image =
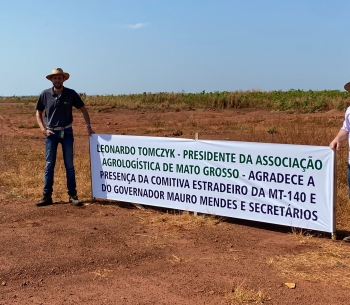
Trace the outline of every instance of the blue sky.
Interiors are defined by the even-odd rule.
[[[214,1],[200,0],[131,0],[123,1],[63,0],[59,1],[37,0],[0,0],[0,96],[23,95],[37,95],[52,84],[45,77],[54,67],[61,67],[72,75],[64,85],[89,95],[122,94],[149,92],[176,92],[227,91],[259,89],[264,91],[297,89],[306,90],[343,90],[343,85],[350,80],[350,0],[218,0]]]

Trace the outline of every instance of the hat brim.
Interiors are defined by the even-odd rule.
[[[349,92],[350,92],[350,82],[349,82],[344,85],[344,89]]]
[[[57,75],[63,75],[64,79],[64,81],[68,80],[70,76],[69,73],[63,72],[64,73],[59,73],[51,74],[47,75],[46,78],[51,81],[52,76]]]

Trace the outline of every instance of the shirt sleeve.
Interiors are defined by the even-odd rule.
[[[43,111],[45,110],[44,98],[45,94],[44,96],[43,92],[40,94],[35,106],[35,109],[42,112]]]
[[[345,118],[341,129],[342,129],[348,132],[349,134],[350,132],[350,107],[348,107],[345,113]]]
[[[78,93],[75,91],[74,90],[73,106],[78,109],[79,109],[85,105]]]

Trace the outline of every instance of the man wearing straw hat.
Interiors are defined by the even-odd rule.
[[[64,82],[71,76],[60,68],[55,68],[46,78],[52,82],[53,86],[43,91],[40,95],[35,106],[36,112],[36,119],[41,131],[45,135],[46,151],[46,162],[44,178],[43,198],[35,204],[38,206],[45,206],[53,203],[52,198],[54,178],[54,169],[56,160],[57,148],[59,143],[61,144],[66,173],[68,194],[70,203],[75,206],[80,206],[81,202],[78,199],[76,188],[75,171],[73,161],[73,145],[74,139],[72,125],[73,119],[72,110],[73,106],[81,111],[86,124],[88,134],[90,135],[94,133],[91,127],[89,115],[80,96],[73,90],[63,86]],[[43,120],[43,112],[45,113]]]
[[[330,144],[331,150],[335,151],[339,150],[342,141],[348,140],[350,148],[350,107],[348,107],[345,113],[345,118],[342,126],[340,130],[336,136]],[[347,169],[348,175],[348,195],[350,200],[350,154],[349,152],[348,161],[348,171]],[[349,82],[345,84],[344,88],[345,90],[350,92],[350,82]],[[343,238],[344,241],[350,242],[350,236]]]

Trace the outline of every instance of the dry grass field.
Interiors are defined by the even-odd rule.
[[[350,208],[347,194],[346,169],[348,150],[346,142],[337,155],[337,240],[332,241],[327,234],[261,223],[174,211],[150,207],[141,210],[128,203],[91,200],[91,190],[88,139],[80,111],[74,111],[75,161],[79,197],[86,203],[80,208],[72,207],[67,202],[64,167],[60,152],[55,172],[54,205],[37,209],[34,204],[41,196],[44,165],[44,139],[34,119],[34,100],[0,100],[0,304],[263,304],[349,304],[350,293],[347,288],[350,283],[350,245],[340,239],[350,232]],[[296,110],[270,110],[258,108],[203,108],[189,107],[180,103],[174,105],[168,100],[154,108],[138,104],[134,107],[126,107],[108,102],[100,103],[93,98],[85,97],[95,133],[191,138],[198,132],[201,139],[313,145],[328,146],[342,124],[344,111],[333,109],[304,112]]]

